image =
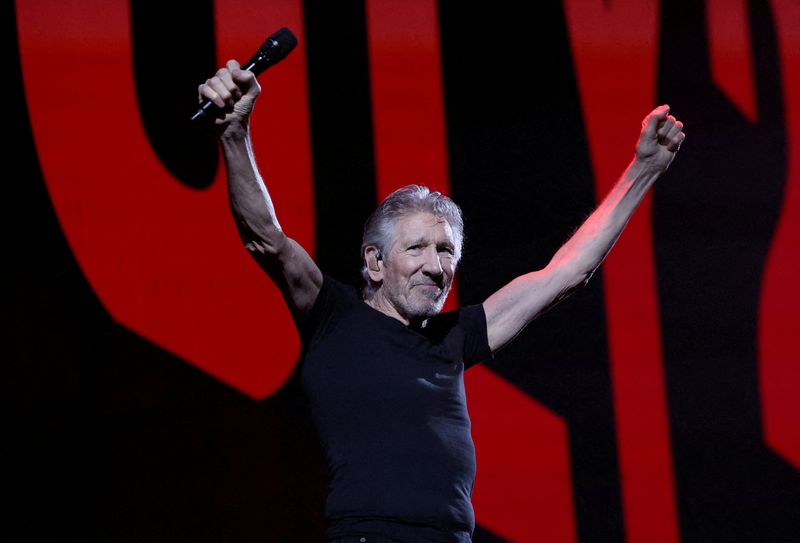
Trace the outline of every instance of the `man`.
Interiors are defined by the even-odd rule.
[[[242,240],[252,256],[281,290],[299,330],[303,349],[302,377],[325,452],[330,487],[326,508],[328,541],[470,542],[475,520],[470,500],[475,472],[475,457],[464,393],[463,372],[504,346],[532,320],[580,286],[585,285],[605,257],[651,185],[667,169],[683,140],[682,124],[662,105],[646,116],[634,159],[605,200],[543,269],[518,277],[480,304],[440,315],[462,251],[463,225],[460,209],[448,198],[418,186],[405,187],[389,196],[366,222],[362,247],[364,286],[360,292],[323,275],[304,249],[281,230],[268,192],[259,175],[249,141],[249,117],[260,89],[255,77],[231,60],[199,89],[199,100],[210,99],[223,110],[215,120],[227,170],[231,209]]]

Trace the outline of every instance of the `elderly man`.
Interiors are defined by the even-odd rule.
[[[666,170],[683,141],[682,124],[672,117],[667,106],[659,106],[645,118],[634,159],[605,200],[543,269],[520,276],[479,304],[440,315],[461,255],[463,236],[462,212],[449,198],[420,186],[407,186],[390,195],[367,220],[361,249],[364,284],[360,291],[324,275],[305,250],[281,230],[267,189],[259,176],[249,139],[249,117],[260,89],[254,75],[231,60],[199,89],[199,100],[210,99],[222,110],[215,121],[226,164],[231,209],[244,246],[283,293],[300,334],[303,351],[302,377],[326,457],[330,487],[326,507],[328,541],[468,542],[474,529],[474,515],[470,500],[475,473],[475,457],[464,393],[463,372],[503,347],[531,321],[587,281],[606,256],[651,185]]]

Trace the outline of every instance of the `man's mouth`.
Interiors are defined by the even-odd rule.
[[[419,293],[429,300],[433,301],[437,301],[444,295],[444,291],[443,287],[435,283],[419,283],[414,285],[414,287],[419,287],[418,289]]]
[[[435,288],[441,290],[442,288],[441,286],[435,283],[418,283],[413,285],[415,287]]]

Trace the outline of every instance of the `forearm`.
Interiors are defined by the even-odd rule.
[[[270,195],[258,171],[247,126],[241,126],[234,129],[229,128],[220,136],[220,140],[227,176],[230,207],[239,234],[248,249],[263,252],[274,252],[277,244],[283,236]]]
[[[573,235],[559,250],[554,256],[547,268],[565,270],[574,280],[575,285],[586,283],[608,254],[649,189],[660,175],[661,170],[649,166],[644,162],[634,159],[602,202]]]

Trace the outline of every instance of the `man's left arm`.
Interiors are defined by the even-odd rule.
[[[684,139],[683,124],[670,115],[668,106],[664,105],[653,110],[644,120],[634,159],[603,201],[574,234],[556,253],[545,268],[518,277],[492,295],[484,302],[489,346],[494,353],[512,339],[532,320],[558,303],[578,288],[586,284],[609,252],[629,220],[651,186],[668,167]]]

